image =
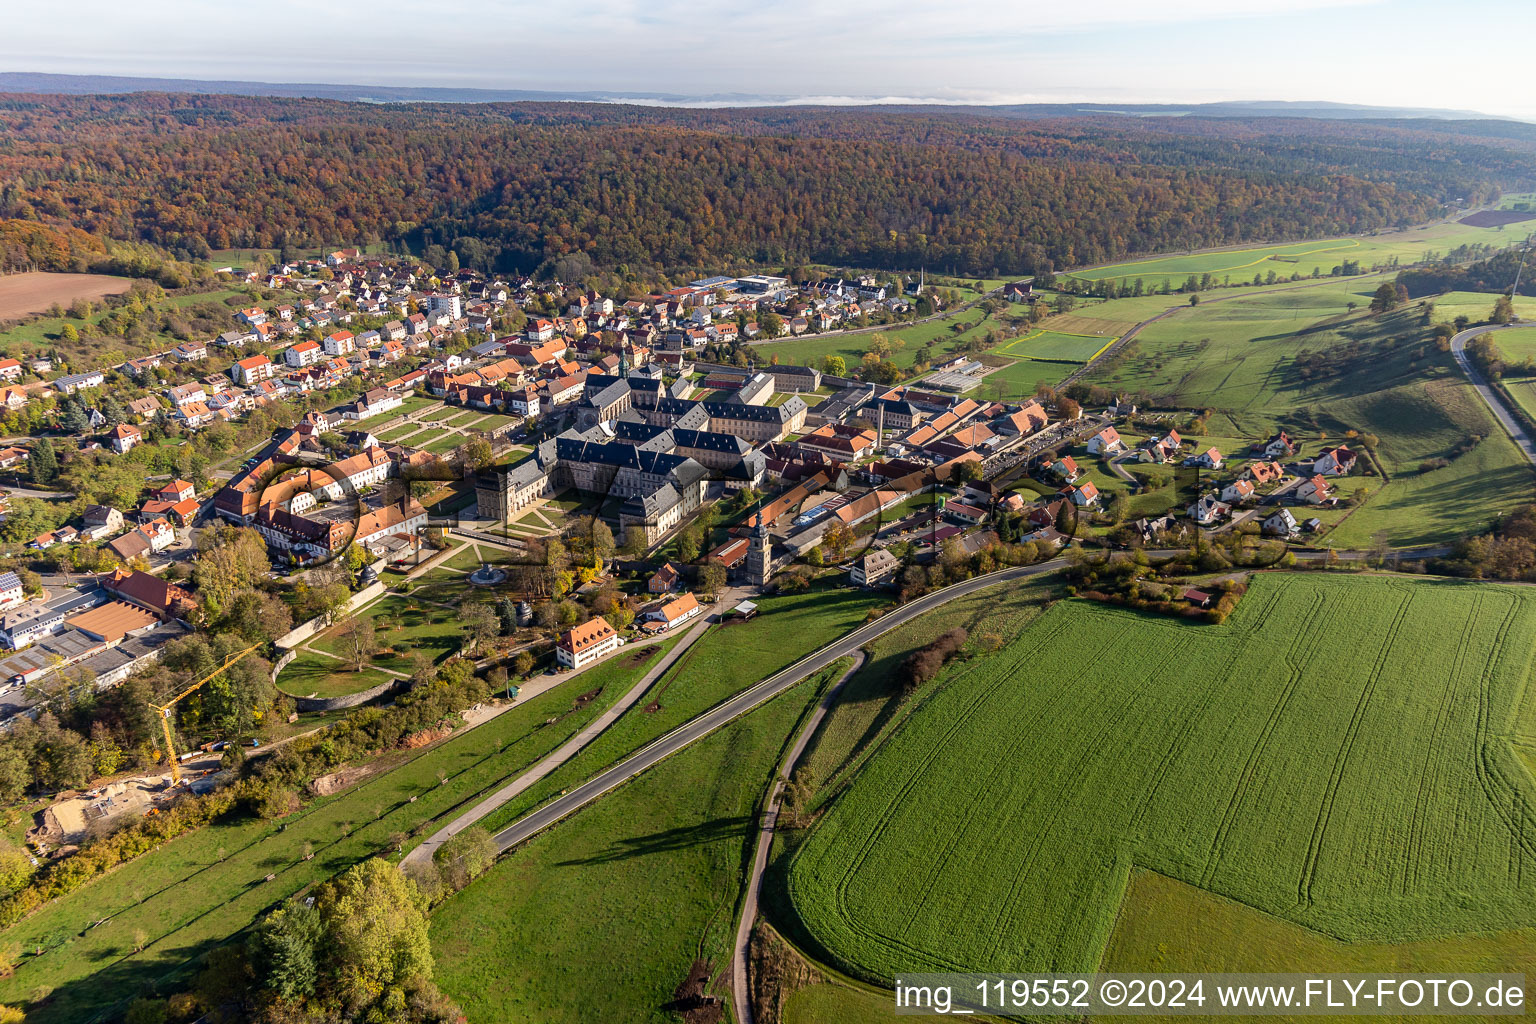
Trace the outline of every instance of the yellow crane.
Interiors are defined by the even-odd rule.
[[[180,762],[175,754],[173,736],[170,721],[172,713],[179,702],[224,672],[231,666],[263,645],[258,643],[229,656],[219,668],[191,684],[164,705],[158,705],[150,702],[149,706],[157,713],[161,722],[168,759],[174,784],[181,780]]]

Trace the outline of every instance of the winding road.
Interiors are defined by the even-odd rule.
[[[811,717],[807,720],[793,746],[783,761],[759,825],[757,846],[744,893],[743,904],[737,928],[732,957],[732,989],[737,1024],[754,1024],[748,985],[748,955],[752,926],[756,918],[762,876],[766,867],[785,787],[810,740],[839,696],[845,684],[863,665],[865,658],[862,650],[854,653],[854,662],[825,694]]]
[[[679,751],[836,661],[859,650],[864,644],[905,623],[952,600],[998,584],[1025,579],[1063,568],[1068,562],[1062,557],[1028,566],[1015,567],[967,580],[924,596],[858,628],[662,736],[634,754],[508,826],[493,837],[501,853],[524,842],[672,754]]]
[[[1510,412],[1499,395],[1494,390],[1466,353],[1466,344],[1482,335],[1514,327],[1528,326],[1518,322],[1506,325],[1487,325],[1462,331],[1451,339],[1451,349],[1454,357],[1491,413],[1509,435],[1529,463],[1536,468],[1536,448],[1529,435]]]

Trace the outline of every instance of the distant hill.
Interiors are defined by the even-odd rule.
[[[393,103],[418,102],[459,103],[542,102],[637,102],[682,106],[698,105],[751,107],[802,104],[816,97],[733,93],[698,94],[622,91],[568,91],[267,82],[0,72],[0,92],[71,94],[108,94],[159,92],[268,97],[306,97],[358,102]],[[1125,104],[1101,103],[967,105],[963,108],[1008,116],[1034,118],[1117,115],[1134,117],[1185,116],[1250,118],[1271,117],[1353,120],[1390,119],[1468,120],[1511,120],[1477,112],[1426,108],[1385,107],[1343,103],[1298,101],[1232,101],[1200,104]],[[931,103],[908,103],[895,106],[918,108],[956,106],[936,100]],[[857,106],[861,104],[844,102],[825,105]]]

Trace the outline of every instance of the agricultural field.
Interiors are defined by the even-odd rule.
[[[785,885],[798,941],[837,968],[885,984],[896,970],[1094,971],[1115,954],[1141,963],[1205,922],[1164,901],[1145,912],[1176,912],[1160,938],[1116,939],[1116,919],[1131,910],[1133,871],[1154,872],[1230,902],[1253,929],[1285,925],[1315,942],[1275,942],[1250,966],[1243,943],[1222,937],[1190,954],[1235,970],[1337,970],[1324,937],[1355,944],[1361,969],[1396,969],[1400,952],[1416,951],[1425,967],[1466,969],[1460,952],[1480,945],[1491,970],[1526,971],[1536,964],[1536,785],[1519,752],[1536,748],[1536,697],[1527,687],[1536,635],[1536,597],[1525,588],[1472,582],[1384,577],[1260,574],[1231,618],[1221,627],[1153,617],[1078,600],[1058,602],[1002,649],[960,662],[929,687],[909,719],[866,763],[791,856]],[[1516,941],[1495,944],[1463,936],[1503,931]]]
[[[393,849],[393,839],[461,811],[559,746],[606,709],[667,648],[664,642],[636,663],[625,657],[606,662],[467,731],[429,747],[385,754],[376,772],[335,796],[320,798],[278,823],[236,816],[181,837],[50,904],[8,931],[6,938],[28,951],[13,974],[0,979],[0,1003],[25,1006],[29,1023],[70,1024],[115,1017],[145,986],[184,980],[209,948],[230,940],[276,903],[362,859]],[[600,688],[599,698],[581,704],[576,696]]]
[[[718,971],[727,961],[748,844],[755,840],[754,816],[788,737],[834,670],[829,670],[781,695],[722,730],[695,743],[518,849],[432,913],[431,935],[438,982],[475,1024],[520,1020],[547,1022],[650,1021],[662,1024],[677,1019],[665,1007],[697,958],[708,959]]]
[[[1103,964],[1106,971],[1145,972],[1224,971],[1290,972],[1297,963],[1324,965],[1329,972],[1364,973],[1384,969],[1406,973],[1432,973],[1449,965],[1460,971],[1514,970],[1529,974],[1535,965],[1536,929],[1521,928],[1427,938],[1403,942],[1345,942],[1151,870],[1135,868]]]
[[[0,321],[45,312],[55,305],[67,306],[77,299],[86,299],[94,302],[106,296],[125,293],[133,282],[131,278],[97,274],[29,272],[0,276]]]
[[[70,317],[38,317],[0,331],[0,353],[20,359],[46,350],[85,365],[115,361],[141,352],[166,350],[183,340],[167,330],[149,334],[138,342],[119,337],[92,338],[93,332],[101,331],[101,323],[115,311],[97,303],[93,312],[82,320]],[[239,296],[243,303],[249,293],[235,289],[215,290],[168,295],[155,303],[155,310],[176,314],[185,321],[195,322],[200,312],[208,312],[207,328],[228,329],[233,308],[226,301]],[[66,324],[72,326],[84,336],[80,342],[69,343],[62,341],[61,335]],[[132,284],[131,279],[108,278],[113,281],[123,281],[126,287]],[[0,277],[0,281],[9,281],[11,277]]]
[[[1505,247],[1518,243],[1525,234],[1517,225],[1502,230],[1449,223],[1355,238],[1340,238],[1275,245],[1249,247],[1185,255],[1170,255],[1109,265],[1066,275],[1082,280],[1144,280],[1149,287],[1159,287],[1165,279],[1176,289],[1188,276],[1209,273],[1239,281],[1272,271],[1285,278],[1296,272],[1306,278],[1315,271],[1326,277],[1346,260],[1356,261],[1365,269],[1392,264],[1409,264],[1421,261],[1430,253],[1442,254],[1461,245],[1478,244]]]

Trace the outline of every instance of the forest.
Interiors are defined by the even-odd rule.
[[[1529,263],[1529,251],[1508,251],[1483,260],[1459,266],[1434,266],[1407,270],[1398,275],[1398,281],[1407,291],[1410,297],[1417,298],[1451,291],[1507,292],[1513,287],[1518,275],[1520,295],[1536,295],[1536,275],[1528,264],[1522,272],[1522,264]]]
[[[642,273],[670,268],[816,262],[982,275],[1024,273],[1112,260],[1147,252],[1362,232],[1423,222],[1443,213],[1447,201],[1479,202],[1500,190],[1532,185],[1536,131],[1491,132],[1474,123],[1084,117],[1032,120],[945,108],[685,110],[590,104],[374,105],[278,98],[136,94],[124,96],[0,96],[0,218],[68,225],[107,238],[154,242],[184,259],[205,258],[212,250],[380,242],[451,246],[471,267],[531,271],[578,252],[599,266]]]

